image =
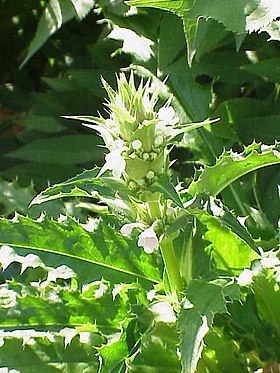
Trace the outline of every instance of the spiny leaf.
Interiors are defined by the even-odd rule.
[[[42,192],[38,195],[32,200],[31,205],[39,204],[56,199],[63,197],[74,196],[74,197],[79,196],[91,196],[91,192],[100,186],[100,181],[94,185],[94,181],[98,173],[99,169],[95,168],[97,169],[87,170],[76,176],[62,183],[54,185],[48,188]]]
[[[247,243],[230,229],[222,224],[217,218],[207,214],[201,214],[200,219],[207,227],[208,230],[205,235],[205,238],[213,244],[212,256],[214,259],[216,267],[234,274],[239,273],[245,268],[250,268],[252,260],[257,258],[257,255]]]
[[[280,291],[276,281],[272,276],[265,276],[263,273],[262,275],[254,277],[254,281],[252,287],[256,295],[256,300],[258,308],[260,314],[262,319],[271,323],[277,332],[280,337],[280,315],[279,311],[280,303]]]
[[[35,197],[31,203],[31,206],[47,202],[65,197],[90,197],[99,199],[102,202],[109,206],[110,210],[123,217],[131,218],[132,220],[136,218],[134,209],[128,196],[133,197],[133,194],[122,180],[118,180],[111,177],[97,177],[100,168],[94,168],[96,169],[87,170],[76,176],[66,181],[48,188]],[[96,211],[101,212],[102,206],[96,204]],[[121,197],[115,196],[117,191]],[[94,209],[94,205],[89,204],[88,207],[92,206]]]
[[[200,358],[203,347],[203,340],[213,322],[213,316],[217,313],[223,313],[227,312],[226,305],[226,301],[223,294],[223,288],[218,285],[200,280],[190,284],[186,291],[187,299],[192,303],[192,308],[182,310],[179,317],[180,345],[182,360],[183,373],[192,373],[196,371],[197,363]]]
[[[252,12],[256,7],[259,1],[255,0],[237,0],[233,2],[230,0],[217,0],[213,1],[209,0],[197,0],[192,7],[188,13],[187,11],[187,17],[194,18],[202,17],[207,18],[212,18],[224,24],[228,30],[230,30],[240,34],[246,33],[246,16]]]
[[[257,149],[257,145],[253,145],[253,150],[248,153],[249,148],[245,148],[245,152],[240,154],[231,152],[226,152],[220,157],[215,165],[211,167],[206,166],[198,180],[192,182],[188,190],[189,193],[193,195],[196,193],[206,193],[215,196],[234,181],[244,175],[260,168],[271,165],[280,163],[280,154],[278,150],[278,146],[270,146]]]
[[[171,182],[167,176],[161,176],[157,181],[153,183],[150,187],[151,190],[156,192],[157,191],[163,194],[164,197],[171,200],[177,205],[183,208],[184,207],[179,195],[178,194],[175,189]]]
[[[173,12],[179,15],[183,14],[192,4],[194,0],[141,0],[130,0],[125,3],[131,6],[147,7],[151,7],[169,11]]]
[[[201,55],[205,54],[215,47],[215,45],[219,42],[224,38],[226,33],[223,25],[217,22],[212,19],[203,19],[205,18],[192,19],[187,17],[183,17],[184,26],[184,30],[187,42],[187,48],[188,62],[190,66],[195,55],[199,58]]]
[[[145,278],[151,281],[160,281],[160,270],[155,263],[155,257],[146,255],[133,241],[125,238],[108,225],[101,223],[95,231],[89,232],[82,228],[80,224],[69,217],[65,222],[61,223],[46,219],[42,222],[38,222],[18,215],[15,221],[0,219],[0,244],[24,248],[34,251],[40,251],[59,254],[79,260],[83,260],[102,267],[105,269],[110,269],[138,277]]]

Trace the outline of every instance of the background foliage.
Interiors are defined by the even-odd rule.
[[[279,267],[276,254],[250,286],[239,286],[237,279],[244,268],[255,268],[257,258],[251,253],[277,249],[279,244],[279,148],[280,134],[279,69],[280,7],[275,0],[239,0],[233,1],[179,0],[168,1],[70,0],[29,1],[1,0],[0,5],[0,71],[0,213],[2,217],[0,225],[1,263],[0,310],[0,366],[25,372],[41,371],[110,372],[177,372],[181,370],[176,347],[180,343],[183,372],[231,372],[278,371],[280,322]],[[170,156],[175,160],[173,178],[189,190],[185,197],[198,196],[193,218],[180,224],[196,226],[194,232],[190,229],[177,239],[190,242],[194,249],[193,278],[187,289],[187,298],[195,307],[180,311],[178,326],[157,320],[146,295],[147,291],[157,290],[157,301],[163,294],[161,259],[141,253],[134,239],[126,239],[113,228],[121,226],[114,216],[103,212],[101,222],[97,217],[97,207],[89,206],[88,185],[78,184],[79,194],[65,188],[64,181],[103,162],[104,152],[100,138],[80,123],[61,118],[65,115],[106,115],[103,104],[105,95],[100,76],[115,87],[115,74],[130,67],[140,76],[148,77],[167,82],[161,98],[173,95],[173,105],[183,122],[197,122],[208,118],[221,120],[209,126],[196,129],[180,137]],[[67,193],[63,200],[56,199],[29,207],[31,200],[50,184],[58,184],[57,192]],[[199,207],[207,200],[205,194],[215,198],[204,210]],[[93,183],[96,175],[85,175]],[[106,185],[110,197],[114,187]],[[205,344],[200,361],[200,347]]]

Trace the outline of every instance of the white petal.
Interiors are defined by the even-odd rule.
[[[254,272],[248,269],[245,269],[239,276],[237,280],[238,285],[241,286],[247,286],[251,284],[253,280],[253,278]]]
[[[169,303],[164,301],[165,302],[159,302],[151,306],[150,309],[155,315],[156,320],[159,321],[166,323],[172,323],[176,322],[176,317],[172,307]]]
[[[134,228],[138,228],[143,229],[145,227],[143,223],[128,223],[130,224],[126,224],[122,226],[120,230],[121,234],[125,235],[126,236],[130,236],[132,232],[132,231]]]
[[[154,250],[157,250],[159,246],[159,242],[153,227],[151,227],[143,231],[139,236],[138,242],[137,244],[138,246],[142,246],[147,254],[151,254]]]
[[[121,174],[125,171],[126,164],[125,160],[121,154],[121,152],[125,149],[121,148],[119,148],[113,150],[105,156],[106,163],[104,165],[100,171],[98,176],[102,175],[106,170],[111,170],[115,178],[120,178]]]

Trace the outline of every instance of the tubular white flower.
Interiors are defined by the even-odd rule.
[[[122,226],[120,231],[122,235],[129,236],[131,235],[133,229],[136,228],[144,229],[145,225],[143,223],[139,223],[135,222],[136,223],[132,223],[126,224]]]
[[[121,154],[121,152],[125,149],[121,148],[119,148],[113,150],[105,156],[106,163],[104,165],[100,171],[98,176],[102,175],[106,170],[111,170],[113,174],[113,177],[118,179],[125,170],[126,164],[125,160]]]
[[[142,232],[139,236],[139,238],[137,244],[139,247],[143,247],[145,252],[145,253],[150,254],[154,252],[154,250],[158,250],[159,244],[159,242],[153,227],[150,227]]]
[[[174,125],[178,123],[178,118],[176,115],[174,110],[171,106],[167,107],[163,106],[163,107],[159,109],[158,114],[158,118],[162,120],[163,121],[167,122],[169,124]]]
[[[174,110],[171,106],[167,107],[168,106],[163,106],[165,107],[160,108],[158,112],[158,119],[160,119],[156,126],[157,130],[158,136],[163,136],[167,137],[171,136],[171,137],[175,134],[173,126],[174,126],[178,123],[179,119],[176,115],[175,111]]]

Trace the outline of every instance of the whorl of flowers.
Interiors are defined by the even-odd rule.
[[[124,235],[130,235],[134,229],[140,231],[137,243],[148,255],[159,249],[159,241],[158,237],[162,232],[162,222],[167,206],[167,202],[161,198],[160,192],[152,192],[149,188],[156,180],[160,176],[168,172],[169,162],[167,143],[182,130],[177,125],[178,119],[169,101],[158,110],[155,109],[159,94],[159,90],[152,90],[151,79],[144,84],[142,79],[136,89],[133,72],[130,77],[128,81],[123,73],[117,80],[117,92],[103,79],[102,82],[108,96],[107,109],[110,118],[97,117],[90,117],[91,124],[85,125],[97,131],[103,139],[108,152],[105,157],[105,163],[99,173],[99,177],[107,171],[111,171],[113,177],[124,181],[130,190],[135,192],[137,216],[136,222],[125,224],[120,231]]]
[[[100,172],[100,175],[106,171],[111,170],[114,177],[123,179],[131,189],[137,190],[141,190],[155,180],[155,178],[164,173],[168,167],[168,152],[166,148],[167,142],[176,134],[175,125],[179,122],[173,109],[168,103],[155,112],[155,107],[158,97],[158,91],[151,92],[151,84],[150,80],[144,85],[142,80],[137,89],[135,85],[133,73],[127,81],[125,74],[121,74],[117,81],[118,90],[114,91],[110,85],[103,79],[102,81],[109,98],[107,104],[109,115],[109,119],[99,118],[95,118],[95,124],[90,124],[86,126],[96,130],[102,137],[109,152],[105,158],[105,163]]]

